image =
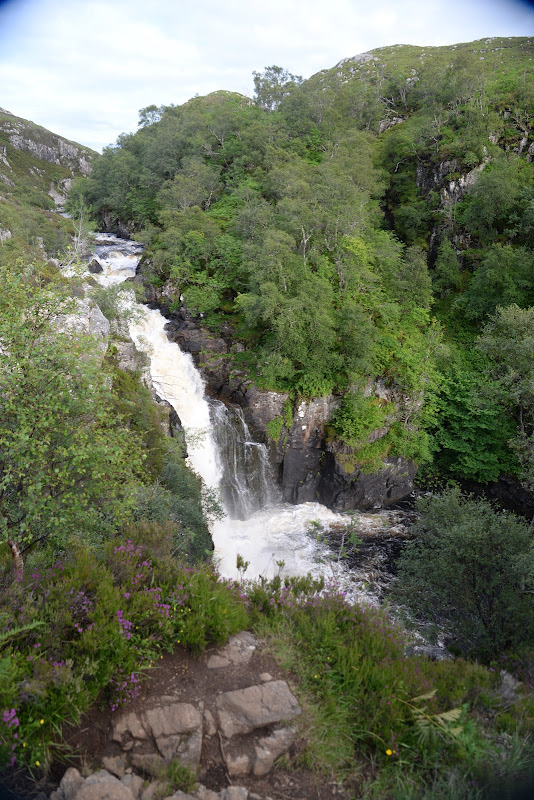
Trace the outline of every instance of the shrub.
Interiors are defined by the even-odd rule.
[[[526,524],[512,514],[496,512],[487,501],[463,498],[455,489],[444,494],[421,499],[417,505],[423,516],[414,527],[417,538],[408,544],[399,562],[399,577],[392,590],[393,599],[404,604],[416,617],[444,630],[450,646],[462,653],[475,655],[485,661],[521,643],[534,642],[534,611],[532,601],[534,582],[532,537]]]

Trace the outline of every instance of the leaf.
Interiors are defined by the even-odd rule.
[[[461,707],[457,707],[445,712],[439,713],[441,714],[436,714],[434,718],[438,720],[444,724],[451,723],[456,721],[460,718],[462,711]]]
[[[4,633],[0,634],[0,648],[9,640],[21,634],[28,632],[44,625],[45,623],[41,621],[34,621],[28,624],[11,630]]]
[[[428,700],[432,699],[436,694],[437,689],[434,689],[429,692],[425,694],[416,697],[411,700],[412,703],[416,703],[421,701]]]

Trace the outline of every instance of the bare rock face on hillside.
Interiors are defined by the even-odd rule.
[[[50,132],[45,129],[14,117],[8,130],[10,144],[16,149],[26,151],[39,160],[71,168],[73,172],[79,172],[83,175],[88,175],[91,170],[89,151]]]

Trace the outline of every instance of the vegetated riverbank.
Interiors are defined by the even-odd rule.
[[[190,565],[205,554],[188,546],[196,529],[184,523],[193,519],[195,506],[184,504],[194,487],[176,467],[160,471],[165,454],[161,431],[138,384],[132,383],[123,412],[146,445],[150,470],[162,476],[155,495],[143,490],[137,520],[120,527],[114,540],[85,542],[75,535],[62,543],[59,563],[57,546],[43,549],[27,560],[26,573],[15,580],[9,551],[4,554],[0,615],[2,620],[1,685],[3,757],[44,782],[51,757],[64,754],[61,730],[97,702],[117,706],[132,700],[144,672],[152,669],[162,653],[184,647],[199,653],[211,642],[222,643],[231,632],[251,627],[278,646],[277,659],[294,673],[302,703],[308,703],[311,715],[302,735],[305,748],[291,765],[317,770],[319,775],[332,774],[360,792],[386,797],[445,796],[452,781],[459,793],[494,779],[485,773],[488,760],[503,772],[514,772],[529,759],[525,741],[532,699],[527,683],[504,696],[499,672],[460,660],[437,663],[419,656],[407,656],[402,636],[379,610],[348,604],[335,586],[323,591],[314,579],[275,577],[243,587],[220,578],[211,568]],[[154,515],[170,508],[175,516],[158,520]]]
[[[156,674],[160,656],[184,648],[201,654],[209,643],[222,644],[231,633],[251,627],[268,642],[279,664],[291,671],[294,689],[308,711],[300,733],[302,748],[290,765],[345,780],[348,791],[379,798],[449,797],[451,784],[459,796],[476,797],[503,774],[521,772],[530,757],[525,736],[532,722],[532,694],[526,673],[521,686],[502,679],[498,665],[489,669],[460,659],[435,662],[421,656],[407,656],[403,636],[380,610],[348,604],[339,590],[306,578],[264,581],[241,585],[222,580],[211,568],[183,568],[171,555],[172,540],[155,524],[129,527],[125,539],[109,542],[101,555],[83,548],[69,554],[61,562],[3,586],[1,611],[10,614],[18,629],[6,654],[9,680],[2,685],[2,705],[10,719],[2,724],[10,761],[15,756],[14,768],[27,767],[39,786],[46,786],[46,769],[53,758],[68,758],[59,733],[66,721],[79,720],[97,699],[117,712],[143,690],[142,674]],[[29,620],[39,620],[41,624],[33,629]]]

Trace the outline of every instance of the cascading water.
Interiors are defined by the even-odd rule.
[[[324,532],[335,529],[342,532],[350,525],[362,536],[378,538],[385,533],[402,537],[406,532],[399,512],[386,511],[374,514],[339,515],[316,503],[306,503],[296,506],[280,503],[272,480],[265,446],[252,440],[240,408],[228,408],[220,402],[206,400],[204,383],[189,354],[183,353],[178,345],[169,341],[164,328],[166,321],[159,311],[136,305],[139,312],[129,324],[130,335],[138,348],[149,356],[152,381],[157,394],[174,407],[184,427],[190,464],[207,486],[220,492],[226,516],[211,527],[220,573],[227,577],[237,577],[237,554],[250,564],[245,577],[312,574],[342,581],[351,596],[372,603],[378,603],[386,581],[383,554],[377,547],[365,563],[351,569],[330,549]],[[142,244],[101,233],[97,238],[95,253],[103,272],[93,275],[102,286],[112,286],[134,277],[142,249]],[[126,303],[131,307],[135,302],[132,291]]]
[[[228,407],[220,401],[211,401],[211,419],[221,467],[222,476],[220,491],[223,505],[229,517],[236,520],[246,520],[255,512],[264,507],[274,505],[279,498],[275,488],[266,448],[263,444],[253,441],[241,409],[237,407]]]

